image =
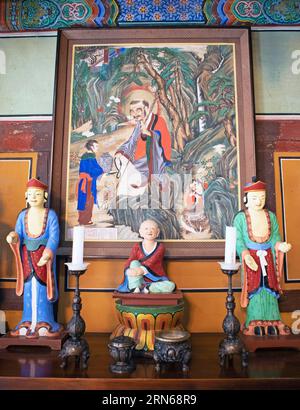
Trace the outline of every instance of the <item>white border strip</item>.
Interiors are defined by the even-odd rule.
[[[57,37],[58,30],[54,30],[52,31],[36,31],[16,32],[1,32],[0,34],[0,38],[5,38],[12,37],[10,38],[19,37],[49,37],[49,36],[53,37]]]
[[[251,31],[300,31],[300,26],[288,25],[286,26],[254,26],[256,27],[251,26]]]
[[[258,114],[254,116],[256,120],[300,120],[300,114],[262,114]]]
[[[0,122],[14,122],[23,121],[21,122],[27,121],[31,122],[36,121],[51,121],[53,120],[53,116],[52,115],[46,116],[32,116],[28,115],[30,116],[0,116]]]

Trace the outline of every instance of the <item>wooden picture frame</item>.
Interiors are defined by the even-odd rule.
[[[15,282],[17,276],[13,253],[5,239],[10,232],[14,231],[17,218],[19,213],[26,205],[25,194],[26,184],[29,179],[37,176],[38,152],[0,152],[0,174],[2,179],[2,183],[0,189],[0,197],[2,198],[0,224],[0,236],[2,245],[0,252],[0,282]]]
[[[218,258],[223,256],[225,225],[231,225],[234,214],[241,208],[241,188],[255,173],[254,120],[248,28],[157,28],[103,29],[97,30],[83,29],[61,30],[59,34],[59,53],[57,77],[51,205],[60,216],[62,236],[60,254],[70,255],[72,227],[78,224],[80,201],[76,196],[87,195],[88,184],[97,184],[93,191],[100,207],[94,206],[92,213],[94,221],[87,214],[87,196],[84,197],[83,211],[94,224],[86,227],[85,256],[108,258],[125,258],[138,238],[138,227],[141,221],[148,218],[156,220],[161,228],[161,240],[165,241],[167,257],[185,259]],[[81,166],[81,160],[94,157],[93,150],[100,147],[96,157],[102,168],[102,175],[94,181]],[[86,149],[86,142],[96,140],[91,152]],[[163,201],[164,192],[168,192],[168,207]],[[152,200],[157,194],[157,200],[152,208]]]
[[[298,228],[300,219],[298,209],[297,207],[300,189],[299,188],[299,184],[295,183],[299,179],[300,152],[274,152],[275,189],[276,199],[276,212],[279,224],[280,230],[282,234],[282,240],[292,244],[292,249],[285,256],[284,265],[285,283],[300,283],[299,264],[300,257],[299,256]]]

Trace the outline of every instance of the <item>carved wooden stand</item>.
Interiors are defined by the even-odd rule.
[[[83,319],[80,315],[80,312],[82,307],[80,294],[79,287],[79,277],[85,273],[86,269],[82,270],[69,270],[69,274],[76,276],[76,283],[72,307],[73,311],[73,316],[67,325],[67,330],[69,337],[64,344],[59,356],[62,360],[61,368],[65,368],[67,366],[69,357],[74,356],[76,366],[80,366],[80,361],[83,369],[88,368],[87,363],[90,355],[89,352],[89,346],[86,340],[82,337],[85,332],[85,323]]]
[[[60,350],[66,338],[66,333],[62,331],[60,335],[54,338],[43,336],[39,336],[38,338],[30,339],[24,336],[11,336],[9,333],[5,335],[0,337],[0,349],[4,349],[10,346],[34,346],[41,347],[39,346],[48,347],[54,350]]]
[[[254,352],[258,349],[277,349],[281,348],[286,349],[293,349],[300,350],[300,335],[289,334],[291,335],[258,336],[241,335],[241,339],[249,352]]]
[[[235,299],[233,295],[232,284],[232,276],[238,272],[238,268],[236,269],[225,269],[222,267],[222,272],[228,276],[228,288],[226,302],[225,306],[227,310],[227,314],[223,322],[223,329],[226,336],[220,343],[219,348],[219,361],[221,366],[224,366],[226,357],[231,361],[234,354],[241,354],[242,364],[243,368],[248,366],[248,353],[243,343],[239,337],[238,334],[240,330],[240,324],[238,318],[234,315],[235,303]]]

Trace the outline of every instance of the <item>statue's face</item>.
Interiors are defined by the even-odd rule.
[[[44,205],[45,200],[44,196],[44,192],[42,189],[36,188],[29,188],[27,191],[27,201],[31,208],[32,207],[43,207]]]
[[[247,200],[246,207],[251,210],[260,210],[264,208],[266,199],[266,192],[264,191],[249,191],[247,195]]]
[[[159,229],[157,225],[154,221],[152,221],[148,220],[150,221],[145,221],[141,224],[139,232],[142,238],[149,240],[153,240],[157,238],[159,234]]]

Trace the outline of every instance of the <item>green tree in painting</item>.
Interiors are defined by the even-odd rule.
[[[192,114],[189,121],[191,123],[205,117],[207,128],[213,128],[222,122],[224,128],[225,134],[232,146],[236,146],[236,138],[234,121],[235,115],[235,106],[234,87],[232,66],[229,62],[230,56],[228,48],[211,46],[209,47],[199,70],[199,78],[201,82],[202,95],[206,98],[196,105],[200,108]]]
[[[97,51],[97,47],[81,50],[75,62],[74,75],[74,87],[72,111],[72,126],[76,128],[92,117],[95,123],[99,124],[97,131],[101,134],[105,128],[108,131],[119,123],[126,120],[125,116],[113,102],[117,99],[121,101],[124,90],[134,84],[141,87],[148,87],[153,93],[155,99],[164,109],[172,129],[173,141],[173,148],[180,153],[184,150],[185,145],[199,135],[203,129],[199,121],[205,117],[205,128],[212,128],[222,122],[226,135],[232,146],[236,144],[234,120],[234,89],[231,56],[232,52],[229,46],[207,46],[207,51],[202,59],[196,53],[179,48],[165,48],[129,47],[109,58],[108,62],[101,67],[98,72],[92,72],[87,65],[85,56],[89,53]]]
[[[91,118],[91,113],[87,88],[85,81],[79,80],[77,79],[85,79],[89,77],[90,73],[89,69],[87,65],[77,58],[78,61],[75,61],[74,70],[74,82],[73,91],[72,114],[72,128],[75,129],[82,125],[87,119]]]

